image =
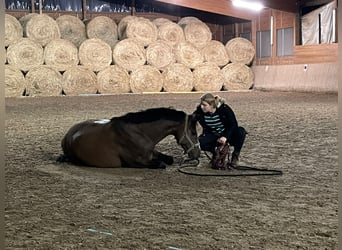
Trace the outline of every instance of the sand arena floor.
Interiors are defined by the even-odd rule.
[[[250,166],[280,169],[285,173],[281,176],[235,177],[202,177],[187,175],[177,172],[177,163],[164,170],[140,169],[100,169],[55,163],[55,159],[61,153],[60,142],[69,127],[78,122],[90,118],[108,118],[151,107],[170,106],[191,113],[194,109],[202,93],[141,95],[135,94],[108,96],[27,98],[6,98],[6,170],[5,223],[6,249],[173,249],[267,249],[271,250],[288,249],[337,249],[338,172],[337,149],[337,94],[266,92],[246,92],[221,92],[235,112],[240,125],[249,131],[241,157],[241,164]],[[172,137],[167,137],[156,146],[163,151],[174,155],[177,162],[182,151]],[[199,169],[207,169],[208,161],[203,153]]]

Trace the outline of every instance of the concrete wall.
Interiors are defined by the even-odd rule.
[[[270,90],[293,91],[322,92],[338,92],[338,63],[322,63],[320,64],[306,64],[284,65],[273,65],[251,66],[255,75],[254,88],[260,90]]]

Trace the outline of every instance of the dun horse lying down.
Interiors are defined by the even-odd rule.
[[[62,147],[64,155],[60,156],[59,161],[69,161],[78,164],[100,167],[136,167],[165,168],[166,164],[171,165],[173,162],[173,157],[162,153],[155,150],[156,144],[169,135],[174,135],[177,142],[184,150],[188,155],[190,159],[198,159],[200,155],[200,151],[196,128],[196,120],[194,115],[187,115],[184,111],[179,111],[169,108],[153,108],[141,112],[131,113],[118,117],[114,117],[109,120],[105,119],[101,120],[87,120],[72,126],[62,140]]]

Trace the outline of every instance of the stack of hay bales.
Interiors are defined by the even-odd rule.
[[[196,17],[182,17],[177,24],[165,18],[158,18],[151,20],[142,17],[126,16],[116,23],[110,18],[105,16],[98,16],[90,20],[81,21],[78,17],[67,15],[59,16],[56,20],[44,14],[30,14],[18,19],[6,14],[5,22],[6,28],[5,39],[6,63],[6,96],[43,96],[93,94],[99,93],[104,94],[154,92],[214,91],[238,89],[248,89],[253,81],[253,73],[248,66],[254,58],[254,48],[248,40],[240,38],[231,39],[225,46],[221,41],[212,40],[212,34],[208,26]]]
[[[255,55],[255,50],[253,46],[250,41],[244,38],[234,38],[226,43],[225,47],[231,62],[222,68],[223,73],[225,81],[225,88],[229,90],[235,90],[248,89],[252,86],[254,79],[254,74],[251,68],[246,65],[250,65]]]

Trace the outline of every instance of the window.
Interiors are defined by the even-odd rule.
[[[294,30],[291,26],[291,28],[279,29],[277,31],[277,56],[288,56],[293,55],[293,44]]]
[[[272,49],[270,41],[270,30],[266,30],[268,31],[259,31],[257,32],[256,51],[256,56],[259,58],[271,57],[272,52]]]
[[[250,41],[252,41],[252,37],[250,32],[246,33],[240,33],[239,36],[240,37],[244,38]]]

